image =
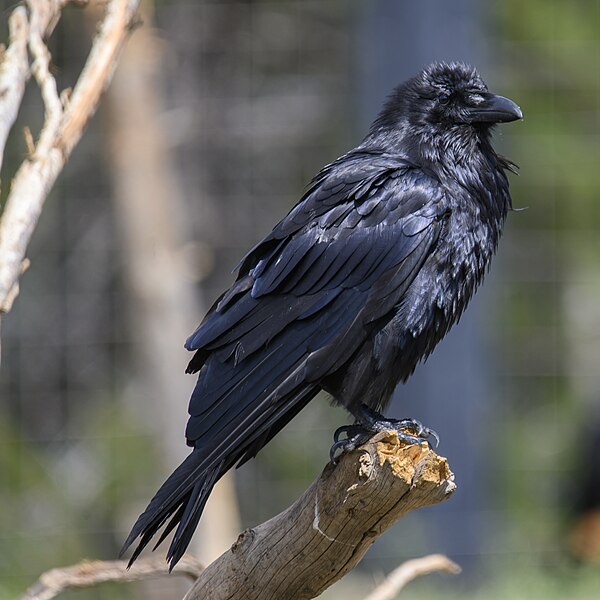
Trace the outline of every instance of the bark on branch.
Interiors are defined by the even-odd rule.
[[[449,497],[455,488],[454,479],[445,458],[440,457],[426,446],[403,446],[393,432],[385,432],[374,437],[369,443],[341,459],[337,466],[328,465],[321,475],[295,503],[279,515],[259,526],[244,532],[230,549],[205,569],[186,596],[184,600],[200,600],[206,598],[236,600],[307,600],[317,596],[355,567],[378,536],[410,511],[439,502]]]

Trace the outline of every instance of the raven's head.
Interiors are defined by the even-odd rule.
[[[497,123],[514,121],[523,117],[520,107],[508,98],[490,93],[486,85],[474,68],[461,63],[434,63],[394,90],[373,126],[372,133],[393,130],[431,136],[439,132],[447,132],[457,128],[484,131]]]

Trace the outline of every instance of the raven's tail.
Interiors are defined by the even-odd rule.
[[[165,523],[167,524],[154,548],[158,546],[176,526],[177,529],[167,553],[167,557],[171,570],[183,555],[195,530],[205,505],[214,485],[230,466],[225,466],[223,462],[208,468],[203,468],[203,453],[196,448],[172,474],[161,487],[150,502],[145,511],[139,516],[121,550],[120,557],[139,536],[140,540],[129,562],[129,568],[152,538]]]
[[[121,551],[121,556],[139,536],[138,544],[129,562],[130,566],[158,531],[165,526],[154,549],[177,527],[167,554],[171,570],[183,555],[190,541],[214,485],[235,463],[239,466],[255,456],[308,402],[319,391],[316,384],[301,384],[296,386],[292,385],[278,400],[274,392],[268,396],[273,402],[270,408],[263,411],[258,420],[253,422],[232,442],[231,435],[226,435],[207,448],[208,444],[195,448],[192,452],[164,483],[134,525]],[[237,430],[232,422],[229,434]]]

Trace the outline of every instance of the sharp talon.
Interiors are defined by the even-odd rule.
[[[334,443],[330,449],[330,460],[333,465],[337,465],[337,463],[342,454],[350,452],[356,448],[357,446],[356,440],[357,436],[342,440]],[[340,455],[336,456],[336,452],[341,449]]]
[[[434,439],[435,448],[439,447],[439,436],[436,431],[423,425],[420,421],[413,419],[404,419],[400,420],[390,419],[389,421],[393,423],[395,428],[401,433],[403,431],[407,431],[411,436],[430,442],[429,438]]]
[[[352,451],[369,440],[373,433],[358,425],[353,425],[341,427],[334,433],[334,443],[330,449],[330,459],[332,464],[336,465],[341,454],[347,453]],[[338,438],[344,431],[348,434],[347,438],[340,440]],[[340,455],[336,456],[337,450],[341,450]]]
[[[430,437],[434,439],[435,443],[435,446],[436,450],[439,445],[440,440],[439,436],[435,430],[426,427],[425,432],[427,438],[429,438]]]
[[[406,430],[418,437],[423,437],[423,433],[427,430],[420,421],[413,419],[404,419],[402,420],[393,420],[394,423],[399,430]]]
[[[344,441],[337,441],[331,446],[330,451],[330,462],[334,465],[336,465],[338,461],[338,457],[336,457],[336,454],[337,450],[343,448],[346,442],[346,440],[342,440]]]
[[[334,441],[334,446],[338,444],[341,435],[346,432],[347,426],[341,426],[335,430],[333,437]],[[332,448],[333,450],[333,445]]]
[[[351,437],[351,432],[357,429],[357,425],[349,425],[345,426],[340,426],[334,433],[334,441],[336,445],[340,440],[340,436],[345,433],[347,437],[347,439]]]

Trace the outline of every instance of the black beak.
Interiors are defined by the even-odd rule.
[[[484,100],[476,106],[469,107],[467,110],[467,120],[471,123],[499,123],[515,121],[523,118],[523,114],[519,106],[511,100],[505,97],[489,93],[481,94]]]

